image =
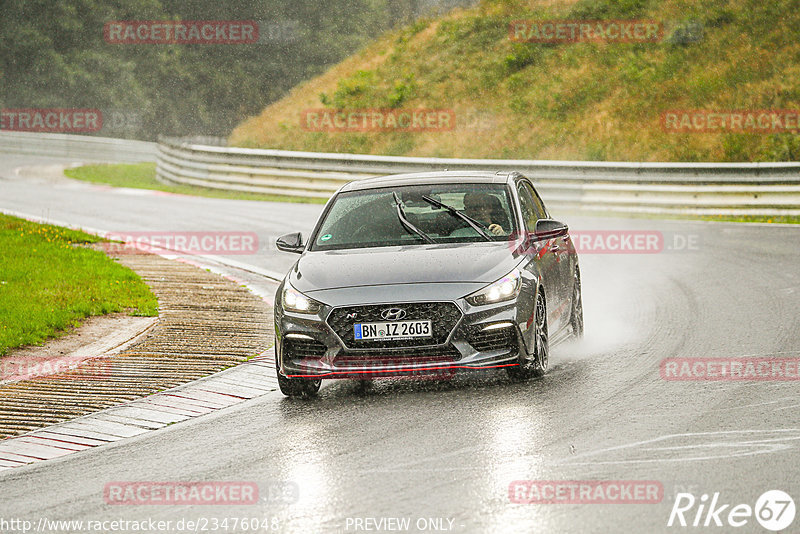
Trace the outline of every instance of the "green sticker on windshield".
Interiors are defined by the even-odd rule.
[[[320,237],[321,242],[322,241],[326,241],[332,238],[332,235],[330,234],[326,234]]]

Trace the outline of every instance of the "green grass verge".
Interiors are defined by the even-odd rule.
[[[107,164],[89,165],[67,169],[63,172],[70,178],[95,183],[106,184],[111,186],[155,190],[173,193],[225,199],[252,200],[303,203],[325,203],[327,199],[319,198],[310,198],[220,190],[184,185],[175,185],[165,184],[157,180],[155,163],[140,163],[136,164]]]
[[[157,316],[159,303],[148,287],[135,272],[117,263],[101,252],[81,245],[100,241],[99,237],[55,226],[38,224],[0,213],[0,355],[5,354],[10,348],[41,343],[47,339],[61,335],[79,324],[81,319],[90,316],[124,311],[131,315]]]

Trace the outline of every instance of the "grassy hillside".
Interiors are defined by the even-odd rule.
[[[236,128],[229,141],[236,146],[417,156],[656,161],[780,161],[800,159],[800,136],[792,133],[678,133],[663,131],[661,112],[678,109],[715,110],[800,109],[800,9],[796,0],[704,0],[613,0],[549,1],[484,0],[477,8],[457,11],[439,19],[425,20],[385,36],[313,80],[297,87],[286,97]],[[521,19],[601,20],[606,19],[653,19],[663,24],[666,36],[658,43],[597,42],[545,44],[511,42],[508,23]],[[450,131],[406,132],[311,132],[300,126],[304,110],[325,107],[335,109],[449,109],[455,111],[456,127]]]

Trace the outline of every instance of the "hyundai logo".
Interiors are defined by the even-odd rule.
[[[381,311],[381,316],[384,320],[393,321],[397,321],[402,319],[406,317],[406,310],[399,308],[389,308]]]

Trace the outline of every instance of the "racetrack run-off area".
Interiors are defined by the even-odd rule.
[[[10,437],[117,405],[189,382],[245,361],[264,352],[272,343],[270,310],[265,302],[237,283],[183,262],[168,260],[154,254],[139,253],[120,255],[117,260],[136,271],[151,287],[158,298],[160,306],[159,322],[144,340],[111,357],[87,361],[73,371],[0,385],[0,438]]]

